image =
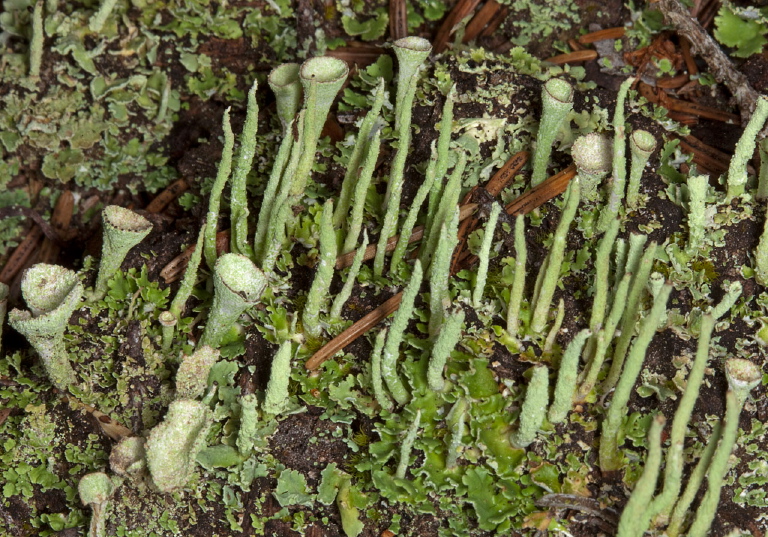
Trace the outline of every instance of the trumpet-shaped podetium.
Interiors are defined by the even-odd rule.
[[[739,416],[743,408],[745,402],[751,391],[759,385],[762,379],[762,371],[758,365],[748,360],[739,358],[733,358],[726,361],[725,372],[729,387],[726,397],[726,412],[721,440],[711,461],[707,475],[708,486],[707,491],[698,508],[693,522],[687,533],[687,537],[704,537],[708,532],[716,514],[724,479],[727,472],[731,453],[738,437]]]
[[[629,138],[631,155],[632,155],[629,180],[627,190],[626,200],[628,207],[633,208],[638,207],[640,186],[643,171],[650,157],[655,150],[657,143],[655,138],[650,132],[643,130],[634,130]]]
[[[219,357],[219,351],[214,349],[209,346],[202,346],[195,350],[191,355],[182,357],[182,360],[176,375],[176,399],[196,399],[204,395],[208,384],[207,380],[211,369]]]
[[[102,537],[106,535],[106,526],[107,512],[109,508],[110,499],[113,495],[115,490],[115,485],[107,474],[100,472],[94,472],[85,475],[80,480],[78,486],[78,492],[83,503],[91,507],[92,511],[92,516],[89,529],[89,537]]]
[[[584,201],[591,202],[596,201],[598,193],[598,188],[601,182],[611,170],[612,164],[612,145],[610,139],[598,133],[590,133],[576,139],[571,149],[573,159],[581,184],[581,197]]]
[[[92,297],[93,300],[99,300],[107,294],[108,282],[114,274],[118,271],[128,252],[148,235],[152,228],[152,224],[142,216],[130,210],[114,205],[110,205],[105,208],[102,214],[104,230],[101,261],[97,278]]]
[[[258,302],[265,287],[267,280],[266,275],[247,258],[238,254],[225,254],[218,259],[214,267],[214,297],[205,329],[198,343],[198,349],[206,345],[215,348],[219,346],[224,336],[243,312]]]
[[[393,48],[398,61],[398,74],[396,100],[395,104],[396,108],[396,121],[395,130],[398,131],[401,126],[401,107],[406,105],[410,107],[411,94],[409,99],[407,94],[415,92],[415,84],[412,83],[412,79],[417,75],[419,69],[430,53],[432,48],[429,41],[420,37],[410,36],[396,40],[393,44]]]
[[[549,402],[549,390],[548,367],[541,365],[533,367],[533,372],[527,390],[518,421],[519,421],[518,429],[510,435],[510,443],[517,448],[524,448],[532,443],[544,420]]]
[[[38,264],[25,271],[21,284],[21,291],[30,311],[12,310],[9,315],[9,325],[25,336],[38,353],[51,381],[58,390],[66,391],[69,386],[76,383],[76,377],[65,348],[63,336],[71,314],[80,304],[84,290],[75,272],[56,265]]]
[[[171,403],[164,421],[152,429],[146,443],[146,453],[149,470],[153,481],[160,491],[167,492],[183,487],[187,484],[195,468],[197,454],[205,445],[206,436],[213,419],[212,411],[204,403],[187,399],[180,399]]]
[[[284,136],[286,134],[289,126],[300,109],[303,91],[301,82],[299,78],[299,73],[300,65],[296,63],[286,63],[278,66],[271,71],[268,78],[268,83],[276,98],[277,115],[281,122]]]
[[[573,86],[564,80],[556,78],[552,78],[543,85],[541,94],[543,109],[533,159],[533,169],[531,181],[531,186],[536,186],[546,178],[546,169],[551,153],[553,143],[557,134],[573,107]]]

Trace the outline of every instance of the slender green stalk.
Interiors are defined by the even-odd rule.
[[[755,196],[756,201],[765,201],[768,197],[768,138],[763,138],[758,144],[760,160],[760,165],[757,190]]]
[[[543,365],[538,365],[533,368],[532,375],[526,392],[519,418],[519,425],[517,430],[510,434],[510,443],[516,448],[525,448],[533,442],[545,418],[549,401],[549,375],[548,368]]]
[[[652,242],[648,247],[637,265],[637,271],[633,272],[634,277],[628,293],[620,327],[620,334],[615,346],[610,370],[607,377],[602,385],[601,391],[607,395],[619,380],[627,351],[636,326],[639,315],[640,300],[648,281],[656,250],[656,243]],[[629,259],[626,266],[630,266]]]
[[[222,193],[230,175],[233,155],[234,137],[230,122],[230,108],[228,107],[224,113],[222,124],[224,136],[224,144],[216,178],[212,186],[209,199],[209,205],[206,220],[204,256],[209,269],[213,270],[217,259],[216,238]]]
[[[448,223],[455,212],[460,196],[462,176],[467,162],[467,155],[463,151],[459,153],[458,161],[439,199],[439,203],[434,207],[434,214],[431,218],[429,211],[427,215],[428,226],[425,231],[420,257],[424,266],[428,266],[438,244],[442,240],[441,233],[441,226]],[[438,166],[440,165],[438,156]],[[433,209],[431,205],[429,210]]]
[[[755,260],[754,268],[755,274],[755,279],[757,283],[764,286],[768,286],[768,219],[766,219],[763,230],[754,254]]]
[[[592,332],[596,334],[602,326],[605,317],[609,283],[610,255],[616,240],[619,231],[620,223],[620,219],[614,219],[601,240],[596,253],[595,262],[594,295],[589,327]]]
[[[182,281],[170,306],[168,312],[171,316],[172,324],[164,324],[162,331],[163,350],[170,348],[174,334],[174,327],[180,318],[184,307],[192,291],[197,279],[197,275],[202,256],[203,246],[206,224],[204,223],[199,233],[195,248],[188,262]]]
[[[479,261],[475,285],[472,296],[473,304],[475,308],[480,308],[487,278],[488,267],[490,258],[490,252],[493,242],[493,238],[496,226],[501,209],[500,204],[494,203],[492,207],[484,233],[483,241],[478,255]]]
[[[410,454],[417,436],[421,417],[421,409],[419,409],[409,427],[406,435],[402,442],[400,452],[400,460],[395,474],[395,478],[404,479],[409,465],[410,465]]]
[[[543,355],[550,355],[554,347],[555,341],[565,317],[565,304],[563,298],[559,298],[558,305],[554,321],[545,340],[542,352]]]
[[[29,76],[33,79],[39,79],[42,61],[44,45],[43,10],[43,0],[36,1],[32,15],[32,34],[29,49]],[[114,6],[115,0],[105,0],[105,4],[111,2]]]
[[[354,257],[353,262],[347,274],[347,278],[342,289],[337,295],[333,302],[330,313],[330,317],[331,321],[337,321],[341,319],[341,310],[351,295],[356,279],[362,265],[366,249],[368,245],[368,239],[367,232],[363,231],[363,240]]]
[[[658,478],[661,462],[661,434],[666,420],[663,415],[658,415],[652,422],[648,434],[648,441],[649,449],[642,475],[636,483],[632,494],[623,511],[618,526],[617,537],[642,537],[649,526],[651,518],[647,511],[647,507],[653,496]]]
[[[428,270],[430,286],[430,314],[428,332],[431,339],[437,336],[445,319],[445,313],[450,306],[451,302],[449,289],[450,283],[450,268],[453,252],[458,242],[457,234],[458,228],[459,209],[455,208],[454,217],[448,226],[443,225],[441,231],[442,241],[438,243],[434,258]]]
[[[446,417],[446,422],[451,431],[446,460],[446,470],[457,468],[458,458],[463,446],[463,439],[466,429],[466,421],[468,406],[467,398],[462,397],[458,399],[451,409]]]
[[[9,294],[9,287],[4,283],[0,282],[0,352],[2,349],[2,330],[6,315],[7,311],[8,298]]]
[[[532,188],[546,179],[547,166],[555,138],[573,107],[573,87],[563,79],[552,78],[543,85],[541,96],[543,108],[538,132],[533,160],[533,171],[531,181]]]
[[[630,137],[630,148],[632,156],[629,180],[628,184],[626,201],[629,208],[637,208],[639,201],[639,197],[640,185],[644,169],[650,157],[656,148],[656,139],[652,134],[644,130],[634,130]]]
[[[519,314],[521,307],[524,289],[526,273],[527,251],[525,237],[525,220],[523,214],[516,216],[514,241],[515,249],[515,269],[507,312],[507,332],[512,337],[516,337],[519,329]]]
[[[390,270],[395,271],[399,268],[409,244],[409,240],[418,217],[424,201],[435,183],[435,174],[437,163],[437,156],[435,143],[433,141],[431,156],[426,172],[424,181],[420,186],[412,202],[405,220],[402,226],[398,240],[390,262]]]
[[[253,253],[249,241],[247,220],[249,215],[246,185],[246,178],[251,169],[256,148],[256,137],[258,126],[258,117],[259,109],[256,100],[257,83],[255,80],[248,94],[248,101],[245,121],[240,139],[240,147],[232,176],[230,208],[231,212],[231,252],[253,257]]]
[[[552,299],[555,289],[560,277],[560,272],[566,246],[567,233],[574,218],[577,210],[580,198],[580,187],[578,176],[569,184],[565,206],[561,215],[560,221],[554,235],[554,240],[546,261],[542,268],[542,277],[540,290],[533,300],[534,306],[531,324],[531,330],[535,333],[541,333],[546,325]]]
[[[678,537],[689,511],[690,506],[693,502],[704,480],[711,461],[719,442],[722,432],[722,421],[717,421],[713,427],[710,435],[701,453],[699,461],[689,477],[685,490],[676,504],[665,533],[670,537]]]
[[[383,105],[385,94],[385,80],[381,77],[374,93],[374,104],[361,123],[353,151],[349,159],[342,186],[336,205],[334,216],[334,226],[339,228],[347,218],[354,191],[356,203],[361,201],[357,196],[357,187],[359,171],[363,158],[367,153],[369,159],[371,153],[370,144],[371,132],[379,116]]]
[[[284,411],[289,401],[289,385],[291,370],[292,346],[291,341],[285,341],[280,346],[272,361],[270,376],[266,391],[262,409],[266,414],[277,415]]]
[[[439,334],[432,349],[427,374],[428,385],[431,390],[437,392],[442,391],[445,385],[443,374],[443,370],[448,359],[451,353],[461,339],[465,314],[463,309],[459,308],[449,314],[445,322],[442,326]]]
[[[302,317],[303,328],[306,334],[314,339],[321,335],[321,328],[319,320],[321,310],[329,295],[329,291],[335,268],[335,263],[337,255],[337,246],[333,223],[333,201],[330,199],[325,202],[321,218],[319,234],[320,235],[318,261],[314,280],[308,294]]]
[[[382,354],[381,365],[381,374],[394,399],[400,406],[408,402],[409,396],[407,389],[398,375],[396,368],[400,352],[399,348],[409,321],[412,315],[415,300],[421,285],[423,273],[421,263],[417,260],[414,266],[411,278],[404,291],[399,309],[395,312]]]
[[[719,303],[711,309],[710,313],[716,321],[728,312],[729,312],[742,293],[742,285],[739,281],[735,281],[728,284],[725,295]]]
[[[258,397],[254,393],[244,395],[240,399],[240,425],[237,436],[236,442],[236,446],[239,452],[243,455],[249,455],[254,446],[254,443],[256,438],[258,421]]]
[[[117,3],[117,0],[102,0],[99,9],[91,18],[89,22],[89,31],[96,33],[100,32]]]
[[[291,201],[286,199],[276,206],[269,228],[265,243],[266,249],[263,254],[262,267],[263,271],[268,274],[272,272],[279,256],[283,250],[283,245],[286,235],[286,225],[292,213]]]
[[[355,185],[354,196],[354,203],[352,207],[352,212],[349,221],[348,230],[342,250],[343,253],[353,250],[356,246],[362,225],[365,205],[366,196],[372,177],[379,154],[380,146],[380,131],[377,131],[370,142],[365,160]]]
[[[752,158],[756,145],[756,138],[768,118],[768,98],[761,96],[757,101],[755,109],[738,142],[730,162],[727,178],[727,190],[725,203],[730,203],[734,197],[741,196],[744,192],[748,177],[747,168],[748,161]]]
[[[561,359],[559,367],[553,401],[549,409],[549,421],[552,423],[560,423],[566,418],[573,406],[573,400],[577,385],[578,370],[579,360],[583,346],[592,333],[589,329],[584,329],[579,332],[571,341],[567,347]]]
[[[384,410],[391,411],[393,406],[391,401],[384,388],[383,383],[381,358],[387,332],[386,328],[377,333],[371,357],[372,363],[371,367],[372,383],[375,398],[378,403]]]
[[[443,186],[443,179],[447,172],[453,121],[453,108],[456,97],[456,89],[454,84],[448,92],[443,107],[437,144],[437,159],[434,178],[429,194],[424,237],[422,241],[422,250],[429,241],[429,235],[433,228],[439,231],[439,224],[435,228],[433,221],[438,212],[438,207],[442,198]],[[428,258],[422,256],[422,262]]]
[[[648,346],[657,329],[660,319],[666,311],[666,304],[672,289],[672,285],[668,283],[664,287],[654,301],[652,309],[648,315],[641,323],[639,333],[628,356],[602,426],[599,453],[599,461],[601,470],[605,472],[618,470],[621,466],[623,456],[618,445],[618,435],[622,420],[627,412],[627,405],[633,387],[642,368]]]
[[[698,253],[703,244],[705,236],[705,205],[707,192],[709,184],[709,177],[706,175],[694,175],[688,177],[687,182],[689,198],[688,203],[688,212],[687,216],[689,232],[688,241],[686,250],[690,253],[694,254]]]

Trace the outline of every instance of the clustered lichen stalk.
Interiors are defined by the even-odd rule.
[[[231,128],[230,119],[230,107],[225,110],[222,123],[224,138],[224,143],[216,177],[212,186],[209,198],[209,205],[206,220],[204,251],[205,259],[209,269],[213,269],[217,259],[216,238],[221,201],[221,197],[231,172],[234,143],[234,135]]]
[[[631,163],[629,181],[627,186],[626,203],[628,208],[633,209],[638,207],[640,195],[640,185],[643,171],[656,147],[657,143],[655,137],[647,131],[643,130],[635,130],[630,136]]]
[[[479,254],[479,267],[478,265],[476,280],[472,296],[472,300],[474,308],[479,308],[481,305],[486,282],[491,249],[493,242],[494,233],[501,209],[500,204],[493,204],[484,233],[483,240]]]
[[[42,63],[44,43],[43,10],[44,3],[43,0],[37,0],[34,7],[32,15],[32,33],[29,51],[29,75],[32,80],[39,79]]]
[[[410,464],[410,455],[412,448],[417,436],[421,418],[421,408],[416,413],[416,414],[402,442],[400,452],[400,459],[394,476],[400,479],[404,479],[408,468]]]
[[[452,350],[456,347],[461,338],[463,324],[465,316],[464,310],[459,308],[449,314],[438,335],[432,349],[427,374],[428,385],[431,390],[436,391],[442,391],[445,385],[443,374],[443,370]]]
[[[246,118],[240,140],[240,146],[232,178],[230,207],[231,213],[231,252],[253,257],[253,253],[248,232],[248,219],[249,213],[246,186],[247,176],[251,169],[256,149],[256,135],[258,128],[258,122],[259,108],[256,101],[257,82],[255,80],[248,93],[247,100]]]
[[[321,217],[318,260],[315,277],[308,293],[306,302],[302,316],[302,320],[304,331],[309,337],[317,338],[321,335],[320,310],[328,298],[331,281],[334,273],[337,250],[337,245],[333,225],[333,202],[329,199],[324,205]]]
[[[687,251],[692,254],[696,254],[704,242],[705,234],[705,207],[707,192],[709,185],[709,177],[705,175],[692,175],[687,178],[688,194],[688,226],[689,230],[687,247]]]
[[[568,345],[560,361],[553,401],[549,409],[549,421],[552,423],[560,423],[566,418],[573,405],[574,392],[576,392],[579,360],[583,346],[592,333],[589,329],[584,329],[577,334]]]
[[[521,214],[516,217],[514,236],[515,258],[515,266],[508,307],[507,312],[507,332],[513,339],[517,335],[519,327],[519,313],[521,308],[524,290],[526,273],[527,251],[525,236],[525,222],[524,215]]]
[[[524,448],[531,444],[535,439],[536,434],[540,429],[546,415],[549,402],[549,372],[547,367],[543,365],[536,365],[533,369],[518,420],[518,429],[510,434],[510,443],[517,448]]]
[[[283,134],[285,138],[289,137],[289,129],[294,118],[300,109],[303,92],[302,86],[299,77],[300,64],[292,63],[286,63],[278,66],[271,71],[268,79],[268,83],[276,98],[276,103],[277,115],[281,123]]]
[[[748,161],[752,158],[756,145],[756,137],[768,118],[768,98],[761,96],[757,101],[755,109],[738,142],[730,162],[726,181],[727,189],[725,203],[729,203],[736,197],[741,196],[744,192],[748,177],[747,167]]]
[[[89,528],[89,537],[105,537],[107,516],[110,508],[110,500],[114,494],[116,488],[115,485],[108,475],[102,472],[94,472],[85,475],[80,480],[78,484],[78,493],[83,504],[91,506],[92,511],[92,515]]]
[[[365,206],[364,202],[368,188],[371,182],[373,174],[379,154],[380,146],[380,131],[376,131],[373,136],[368,146],[368,150],[354,188],[354,202],[349,220],[348,231],[342,249],[343,253],[353,250],[357,244],[362,226]]]
[[[0,282],[0,352],[2,349],[2,328],[5,321],[7,310],[8,299],[9,291],[9,287],[4,283]]]
[[[336,296],[332,304],[329,316],[332,323],[341,320],[341,312],[343,307],[351,295],[359,272],[363,262],[368,243],[368,238],[367,231],[363,230],[363,239],[355,254],[354,258],[346,277],[347,278],[341,290]]]
[[[262,408],[265,413],[275,415],[282,413],[287,406],[289,398],[289,392],[288,390],[291,370],[292,344],[289,340],[281,344],[273,359],[270,376]]]
[[[430,310],[428,332],[431,339],[437,336],[445,319],[445,313],[451,304],[450,291],[450,268],[453,252],[458,242],[458,228],[459,210],[455,209],[453,217],[448,225],[441,225],[441,240],[438,244],[431,263],[428,270],[430,286],[430,297],[429,304]]]
[[[547,167],[555,138],[573,107],[573,87],[565,80],[554,78],[549,80],[543,85],[541,96],[543,109],[538,131],[535,150],[533,158],[533,170],[531,178],[531,187],[536,186],[546,178],[547,172]]]

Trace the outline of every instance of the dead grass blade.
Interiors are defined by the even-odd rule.
[[[585,49],[555,56],[547,59],[547,62],[559,65],[584,62],[594,60],[598,58],[598,52],[590,49]]]
[[[187,190],[188,190],[189,186],[184,179],[179,179],[170,185],[152,200],[147,206],[145,210],[150,213],[158,213],[162,211],[171,203]]]
[[[31,227],[24,239],[16,248],[6,264],[0,272],[0,282],[10,284],[14,278],[23,268],[29,260],[32,255],[37,252],[43,236],[43,231],[36,225]]]

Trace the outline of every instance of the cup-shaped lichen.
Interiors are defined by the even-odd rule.
[[[292,63],[286,63],[280,65],[272,70],[269,75],[268,80],[269,85],[275,95],[276,99],[277,115],[281,122],[283,128],[283,132],[286,133],[288,127],[300,109],[303,89],[299,77],[300,64]]]
[[[398,61],[398,75],[396,99],[396,110],[404,105],[410,105],[406,96],[409,91],[415,91],[415,87],[411,88],[411,80],[418,72],[419,68],[427,58],[432,48],[429,41],[420,37],[410,36],[396,40],[393,44],[393,48]],[[396,130],[400,129],[400,113],[396,111]]]
[[[306,136],[317,139],[322,131],[327,115],[336,96],[346,80],[349,73],[349,68],[345,62],[336,58],[323,56],[309,59],[300,66],[299,73],[300,81],[304,91],[304,104],[307,111],[307,119],[314,127],[314,131],[305,132]]]
[[[531,185],[535,186],[543,181],[546,177],[546,170],[555,137],[573,106],[573,87],[565,80],[554,78],[547,81],[542,88],[541,94],[543,109],[533,159],[533,169],[531,181]]]
[[[189,356],[183,356],[182,361],[176,375],[176,399],[197,399],[203,395],[207,387],[210,370],[219,358],[219,351],[214,349],[209,346],[202,346]]]
[[[199,348],[205,345],[217,348],[226,333],[244,311],[258,302],[266,285],[266,275],[247,258],[238,254],[225,254],[218,259],[214,267],[214,298],[206,326],[198,344]]]
[[[645,167],[649,159],[656,147],[656,139],[650,132],[643,130],[634,130],[630,137],[630,148],[632,156],[629,180],[626,199],[628,207],[635,208],[638,202],[641,178]]]
[[[31,311],[23,311],[15,309],[9,313],[9,325],[25,336],[38,353],[50,379],[57,388],[64,391],[71,385],[76,383],[76,378],[65,349],[63,337],[70,316],[80,303],[84,291],[83,286],[74,272],[56,265],[37,264],[26,271],[22,279],[21,286],[22,293]]]
[[[165,420],[151,431],[146,444],[147,463],[153,481],[160,491],[167,492],[183,487],[187,484],[194,470],[197,453],[204,447],[207,432],[212,422],[212,411],[204,404],[195,400],[181,399],[170,404]]]
[[[571,150],[574,163],[581,181],[581,196],[584,201],[595,201],[600,183],[611,170],[612,164],[612,145],[610,140],[606,137],[597,133],[590,133],[575,139]]]
[[[139,475],[146,469],[146,461],[145,440],[143,437],[131,436],[122,438],[111,450],[109,458],[110,469],[118,475],[131,477]]]
[[[105,208],[102,214],[104,227],[102,254],[97,280],[94,288],[93,299],[98,300],[106,294],[108,281],[119,269],[129,250],[136,245],[150,233],[152,226],[148,220],[134,212],[118,206],[110,205]]]
[[[87,474],[81,478],[78,487],[78,492],[83,503],[90,506],[93,511],[89,531],[89,537],[101,537],[106,535],[106,516],[109,505],[109,501],[115,490],[114,484],[107,474],[100,472],[96,472]]]

